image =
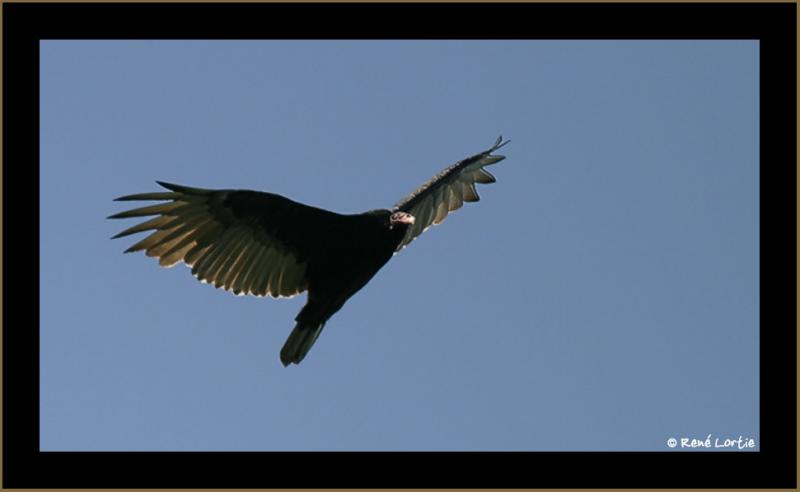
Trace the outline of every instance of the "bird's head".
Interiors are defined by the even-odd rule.
[[[411,214],[406,212],[400,211],[392,213],[389,219],[389,226],[391,230],[398,226],[407,227],[415,223],[415,217]]]

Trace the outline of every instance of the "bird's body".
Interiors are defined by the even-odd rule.
[[[125,252],[144,250],[148,256],[158,257],[162,266],[171,266],[180,262],[187,264],[198,279],[241,295],[289,297],[308,290],[308,300],[295,319],[296,325],[281,351],[281,361],[286,365],[302,361],[328,320],[399,251],[430,226],[441,222],[449,212],[460,207],[464,201],[478,201],[475,183],[493,182],[494,178],[482,167],[498,162],[505,157],[489,155],[505,143],[499,138],[492,148],[449,167],[391,209],[372,210],[361,214],[344,215],[299,203],[276,194],[245,190],[210,190],[158,182],[170,192],[148,193],[120,197],[116,200],[164,200],[168,202],[114,214],[111,219],[157,215],[152,219],[132,227],[115,236],[119,237],[147,230],[155,231]]]
[[[391,211],[381,210],[362,214],[346,216],[337,227],[330,231],[326,244],[309,263],[307,272],[308,284],[308,301],[296,318],[297,324],[281,352],[281,359],[285,366],[291,362],[299,363],[315,340],[327,320],[341,308],[348,299],[366,285],[369,281],[391,258],[396,248],[405,235],[408,224],[396,224],[393,228],[388,227]]]

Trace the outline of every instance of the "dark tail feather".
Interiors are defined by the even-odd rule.
[[[299,364],[304,358],[315,342],[323,328],[325,323],[306,323],[298,322],[286,341],[280,353],[280,359],[284,366],[288,366],[291,363]]]

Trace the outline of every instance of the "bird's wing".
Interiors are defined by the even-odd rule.
[[[408,229],[403,239],[395,251],[399,251],[430,227],[441,223],[449,213],[460,208],[464,202],[472,202],[480,200],[475,186],[477,183],[492,183],[496,181],[493,175],[484,169],[485,166],[498,163],[506,157],[501,155],[491,155],[494,151],[507,144],[509,140],[503,141],[500,136],[491,148],[454,164],[442,171],[394,206],[394,210],[411,213],[415,218],[415,222]]]
[[[126,250],[130,252],[144,250],[147,256],[158,258],[161,266],[170,267],[181,262],[191,267],[193,275],[203,282],[212,284],[239,295],[290,297],[307,290],[306,267],[316,248],[323,244],[325,232],[335,225],[341,216],[335,213],[298,203],[275,194],[243,190],[209,190],[158,182],[162,186],[171,191],[130,195],[116,198],[121,201],[144,200],[158,200],[166,202],[114,214],[108,218],[155,217],[125,230],[113,237],[121,237],[144,231],[155,231]]]

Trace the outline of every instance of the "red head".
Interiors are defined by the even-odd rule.
[[[406,212],[401,211],[393,212],[390,218],[390,228],[393,228],[397,225],[402,225],[409,226],[413,224],[415,220],[414,216]]]

